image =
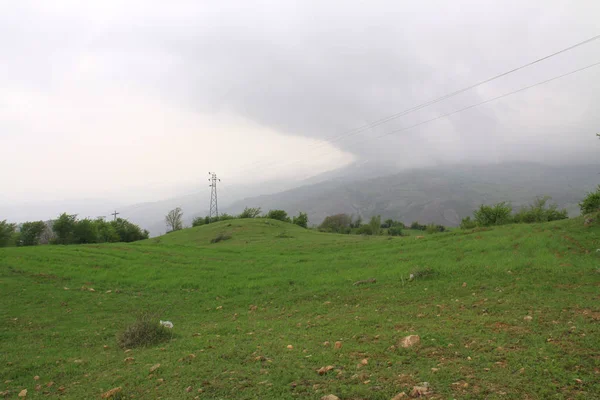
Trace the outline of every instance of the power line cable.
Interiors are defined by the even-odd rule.
[[[507,71],[442,96],[428,101],[383,118],[345,132],[336,136],[320,140],[308,149],[309,151],[313,148],[317,149],[340,141],[341,140],[354,136],[362,132],[393,120],[420,110],[427,107],[468,91],[477,87],[493,81],[531,66],[594,41],[600,39],[600,34],[572,45],[550,54]],[[259,167],[270,167],[272,163],[264,164],[264,161],[259,161],[240,168],[246,170]]]

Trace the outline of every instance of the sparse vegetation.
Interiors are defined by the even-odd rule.
[[[141,347],[147,347],[168,341],[172,336],[172,331],[159,323],[159,316],[155,313],[144,312],[140,314],[134,322],[129,325],[121,332],[117,336],[118,345],[123,349],[131,349]]]
[[[249,218],[256,218],[260,215],[261,211],[261,207],[256,208],[252,208],[246,207],[242,213],[240,214],[238,218],[242,219]]]
[[[232,238],[232,236],[228,234],[224,233],[220,233],[209,242],[214,243],[218,243],[222,241],[228,240]]]

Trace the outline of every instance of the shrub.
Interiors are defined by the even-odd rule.
[[[211,222],[221,221],[230,220],[234,219],[235,217],[229,214],[225,213],[222,214],[218,216],[220,217],[211,219]]]
[[[373,229],[371,225],[370,224],[366,224],[361,226],[356,230],[356,232],[357,234],[362,235],[373,235]]]
[[[426,225],[422,225],[418,223],[420,222],[413,222],[410,227],[411,230],[418,230],[425,231],[427,227]]]
[[[537,198],[531,205],[520,210],[514,217],[514,222],[519,223],[526,223],[545,222],[564,219],[568,219],[568,214],[566,210],[558,210],[558,206],[555,204],[546,205],[551,198],[552,197],[546,196]]]
[[[211,243],[217,243],[222,241],[231,239],[232,238],[231,235],[223,233],[221,233],[211,240]]]
[[[413,271],[410,275],[410,279],[422,279],[435,276],[438,273],[435,271],[430,267],[426,267],[424,268],[420,268]]]
[[[588,193],[588,194],[579,205],[581,210],[581,214],[589,214],[600,210],[600,184],[596,191]]]
[[[138,316],[135,322],[125,328],[126,329],[117,335],[117,340],[120,347],[124,349],[139,347],[146,347],[167,341],[173,336],[170,330],[160,324],[158,316],[149,313],[145,313]]]
[[[431,234],[443,232],[447,229],[442,225],[437,225],[432,223],[432,224],[427,225],[426,229],[424,230],[428,233]]]
[[[476,228],[477,224],[474,220],[472,220],[470,216],[467,217],[462,219],[460,224],[460,228],[463,229],[467,230],[468,229],[472,229]]]
[[[319,231],[334,233],[342,233],[346,234],[350,233],[350,228],[352,221],[351,217],[346,214],[338,214],[326,217],[319,227]]]
[[[395,225],[397,226],[392,226],[389,228],[388,229],[388,235],[391,236],[402,236],[402,227],[399,225]]]
[[[308,222],[308,217],[306,213],[300,212],[299,211],[299,215],[297,217],[293,217],[293,221],[292,219],[293,224],[300,226],[304,228],[307,228]]]
[[[356,229],[361,227],[362,225],[362,217],[358,216],[357,216],[356,220],[350,222],[350,228]]]
[[[261,212],[261,207],[253,208],[246,207],[242,213],[240,214],[238,218],[244,219],[245,218],[255,218],[259,216]]]
[[[266,218],[277,220],[285,222],[290,222],[290,220],[288,216],[286,211],[282,210],[271,210],[267,213]]]
[[[193,219],[192,224],[193,227],[201,226],[206,224],[207,222],[206,217],[197,217]]]
[[[478,226],[483,226],[485,227],[490,226],[507,224],[512,222],[512,208],[509,204],[505,202],[501,202],[496,204],[492,206],[482,205],[480,206],[479,210],[475,211],[474,218]]]
[[[126,220],[121,218],[117,218],[116,220],[109,222],[109,223],[115,230],[119,237],[119,242],[131,242],[141,240],[148,239],[150,233],[146,230],[142,230],[139,226],[132,223]]]

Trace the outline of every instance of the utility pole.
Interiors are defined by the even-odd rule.
[[[221,182],[217,177],[216,173],[209,172],[209,175],[211,175],[211,178],[209,178],[211,190],[211,195],[209,217],[209,223],[212,222],[214,216],[218,219],[219,215],[218,211],[217,192],[217,181]]]
[[[116,221],[117,217],[117,215],[121,214],[119,213],[115,210],[114,213],[110,214],[114,216],[114,220]]]

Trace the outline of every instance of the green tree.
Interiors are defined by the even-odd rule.
[[[119,237],[119,242],[131,242],[141,240],[148,239],[150,233],[146,230],[142,230],[139,226],[132,223],[126,220],[121,218],[117,218],[116,220],[110,222],[110,225],[112,225],[117,233]]]
[[[559,220],[568,218],[568,214],[566,210],[558,210],[558,206],[555,204],[548,204],[548,201],[552,198],[549,196],[545,196],[536,198],[533,203],[527,207],[522,208],[519,212],[515,214],[513,218],[515,223],[526,223],[545,222]]]
[[[75,226],[77,222],[76,217],[78,216],[74,214],[71,215],[66,213],[63,213],[54,221],[52,225],[52,229],[55,234],[54,243],[59,244],[69,244],[74,243],[75,237]]]
[[[27,222],[21,225],[20,230],[20,246],[33,246],[39,244],[41,235],[42,235],[46,228],[46,225],[44,221],[37,221],[33,222]]]
[[[0,221],[0,247],[5,247],[14,244],[13,239],[13,235],[16,230],[16,225],[12,223],[9,223],[5,220]]]
[[[293,218],[292,223],[293,221],[293,224],[300,226],[304,228],[307,228],[308,222],[308,217],[306,213],[300,212],[299,211],[299,215],[294,217]]]
[[[260,207],[252,208],[246,207],[242,213],[240,214],[238,218],[244,219],[245,218],[255,218],[259,216],[261,212],[261,208]]]
[[[266,218],[278,220],[285,222],[290,222],[290,220],[288,216],[286,211],[282,210],[271,210],[267,213]]]
[[[96,222],[90,219],[85,219],[76,221],[74,231],[74,239],[73,243],[78,244],[84,244],[97,243],[99,240],[98,226]]]
[[[120,238],[115,227],[108,222],[101,218],[99,218],[94,221],[98,233],[97,238],[98,242],[103,243],[110,243],[119,242]]]
[[[170,231],[175,231],[183,229],[183,224],[182,220],[183,216],[183,213],[180,207],[177,207],[169,212],[165,217],[165,222]]]
[[[370,228],[371,226],[372,235],[379,235],[381,232],[381,218],[378,214],[378,216],[375,216],[371,217],[371,219],[369,223]]]
[[[462,229],[466,229],[464,230],[470,229],[474,229],[477,225],[477,224],[474,220],[473,221],[469,215],[461,220],[460,227]]]
[[[319,227],[319,231],[334,233],[342,233],[346,234],[350,233],[351,226],[352,222],[352,218],[346,214],[338,214],[326,217]]]

